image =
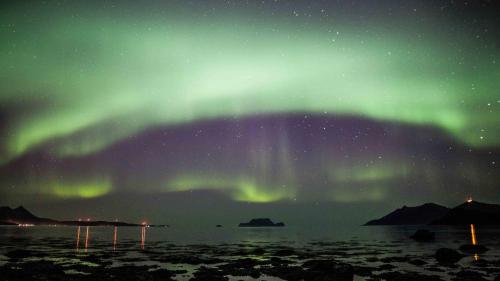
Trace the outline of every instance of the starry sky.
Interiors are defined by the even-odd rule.
[[[320,216],[330,220],[348,219],[357,223],[401,205],[434,202],[454,206],[470,194],[483,201],[500,203],[499,155],[500,151],[500,4],[492,1],[313,1],[202,1],[11,1],[0,5],[0,205],[25,205],[41,215],[63,218],[83,216],[137,220],[145,217],[164,222],[198,222],[203,218],[231,222],[262,215],[274,216],[290,221],[310,221]]]

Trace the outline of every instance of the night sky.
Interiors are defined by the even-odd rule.
[[[0,5],[0,205],[23,205],[40,215],[69,219],[82,216],[133,221],[146,218],[157,223],[200,224],[231,223],[266,215],[294,223],[325,221],[361,223],[399,206],[435,202],[454,207],[470,194],[479,201],[500,203],[500,3],[493,1],[204,1],[12,1]]]

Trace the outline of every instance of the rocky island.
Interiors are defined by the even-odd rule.
[[[268,218],[255,218],[246,223],[241,223],[240,222],[239,227],[283,227],[286,225],[282,222],[274,223],[273,221]]]

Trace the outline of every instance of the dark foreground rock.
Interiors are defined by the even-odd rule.
[[[311,281],[325,281],[329,280],[344,281],[353,281],[354,270],[351,265],[330,260],[310,260],[305,262],[302,266],[291,266],[284,264],[276,264],[273,266],[262,266],[262,272],[264,274],[286,280],[296,281],[300,280]]]
[[[376,276],[384,280],[389,281],[443,281],[440,277],[432,275],[425,275],[413,272],[402,273],[400,272],[388,272],[377,275]]]
[[[333,261],[329,260],[311,260],[304,263],[302,267],[306,268],[305,273],[304,280],[312,280],[316,281],[323,280],[352,281],[353,279],[354,271],[352,266],[347,264]]]
[[[464,257],[465,256],[452,249],[446,248],[441,248],[436,251],[435,256],[436,259],[439,263],[444,264],[454,264]]]
[[[262,275],[258,269],[254,268],[262,263],[257,260],[248,258],[241,258],[243,259],[238,259],[229,263],[218,266],[218,268],[224,275],[241,276],[249,276],[253,278],[258,278]]]
[[[79,266],[74,266],[70,268],[65,268],[60,265],[47,261],[35,261],[37,262],[15,263],[10,263],[0,268],[0,280],[10,281],[23,280],[52,281],[80,281],[103,280],[138,281],[155,280],[170,281],[177,274],[183,274],[187,271],[172,271],[165,269],[156,269],[150,266],[137,266],[127,265],[116,267],[107,267],[99,266],[95,267]],[[68,274],[64,272],[68,269],[73,269],[78,271],[86,274]],[[197,279],[200,280],[213,280],[211,279]]]
[[[451,279],[454,281],[486,281],[488,280],[482,277],[484,276],[480,273],[475,271],[466,270],[462,270],[457,273],[455,278]]]
[[[416,241],[421,242],[430,242],[435,240],[435,233],[425,229],[419,229],[411,236],[409,237]]]
[[[211,268],[206,267],[202,266],[193,274],[193,278],[190,279],[190,281],[225,281],[230,280],[226,277],[225,277],[221,271],[217,269]]]

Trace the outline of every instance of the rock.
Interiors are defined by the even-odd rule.
[[[452,249],[446,248],[441,248],[436,251],[435,256],[436,259],[439,263],[444,264],[453,264],[457,262],[465,256]]]
[[[368,277],[372,275],[372,272],[378,270],[374,267],[364,266],[355,266],[357,265],[353,266],[354,272],[355,274],[359,276]]]
[[[52,262],[42,261],[38,261],[34,262],[29,262],[18,264],[11,266],[5,266],[0,269],[0,280],[35,280],[60,281],[67,280],[66,274],[64,272],[61,266],[53,264]]]
[[[296,254],[294,249],[290,248],[285,248],[277,250],[274,254],[277,256],[283,257],[287,256],[291,256]]]
[[[486,281],[488,280],[482,277],[484,276],[480,273],[475,271],[466,270],[462,270],[457,273],[455,278],[451,279],[454,281]]]
[[[419,259],[414,259],[409,261],[408,262],[408,263],[416,266],[422,266],[428,263],[423,260]]]
[[[323,281],[329,280],[344,281],[352,281],[354,276],[354,270],[352,266],[348,264],[337,262],[330,260],[310,260],[303,263],[302,267],[306,268],[304,278],[306,280]]]
[[[432,275],[425,275],[413,272],[408,272],[404,273],[398,272],[385,272],[387,273],[382,273],[376,276],[388,281],[443,281],[440,277]]]
[[[254,266],[261,265],[262,262],[254,259],[244,258],[233,261],[229,263],[218,266],[218,267],[224,275],[241,276],[249,276],[253,278],[259,278],[261,275],[260,271],[254,268],[256,267]]]
[[[9,252],[4,255],[14,260],[21,259],[29,257],[31,257],[35,254],[31,251],[21,249],[17,250],[14,250]]]
[[[284,280],[295,281],[304,280],[305,274],[305,273],[304,269],[298,266],[278,265],[276,266],[271,266],[273,267],[265,266],[267,267],[262,267],[262,273],[263,273],[270,276],[277,277]]]
[[[204,266],[202,266],[193,274],[193,278],[190,279],[190,281],[225,281],[230,280],[222,274],[219,270],[213,268],[209,268]]]
[[[174,256],[170,256],[159,259],[159,261],[167,263],[176,264],[202,265],[203,264],[214,264],[222,262],[224,260],[214,257],[210,257],[204,258],[192,255],[186,254],[179,254],[181,255]]]
[[[409,237],[416,241],[421,242],[430,242],[435,240],[435,233],[425,229],[419,229],[411,236]]]
[[[460,251],[469,254],[480,254],[485,252],[489,250],[488,248],[482,245],[464,244],[465,245],[461,245],[459,248]]]

